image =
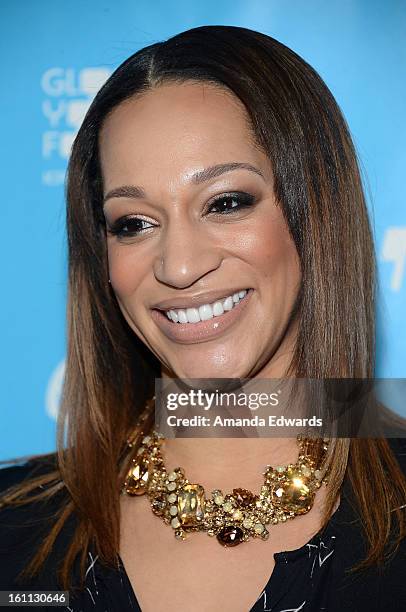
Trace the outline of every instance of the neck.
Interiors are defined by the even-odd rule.
[[[163,455],[167,469],[182,467],[190,482],[200,484],[209,492],[214,489],[221,489],[225,492],[231,492],[233,488],[246,488],[254,492],[259,491],[263,483],[263,473],[267,465],[284,465],[297,462],[298,448],[296,437],[275,438],[271,437],[263,438],[253,437],[247,438],[225,437],[217,437],[214,428],[210,428],[211,437],[207,437],[207,427],[204,433],[204,437],[198,437],[198,432],[194,429],[193,437],[179,437],[166,439],[163,446]],[[255,379],[262,379],[283,378],[292,358],[292,351],[290,345],[288,349],[278,350],[273,359],[257,372],[251,379],[255,385]],[[161,374],[162,378],[170,379],[176,377],[163,368]]]
[[[233,488],[243,487],[257,493],[263,483],[263,473],[267,465],[283,465],[296,462],[298,453],[296,438],[268,438],[264,439],[250,438],[175,438],[164,440],[163,453],[166,468],[170,470],[179,466],[183,468],[190,482],[200,484],[209,492],[214,489],[221,489],[225,492],[231,492]]]

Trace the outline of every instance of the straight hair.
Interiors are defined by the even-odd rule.
[[[154,395],[154,378],[160,376],[160,363],[128,327],[109,283],[105,223],[102,209],[103,187],[98,144],[100,131],[107,116],[125,100],[143,95],[163,85],[190,82],[208,83],[232,93],[245,105],[255,143],[264,151],[272,163],[276,196],[300,258],[302,280],[297,307],[299,329],[293,358],[285,375],[301,378],[373,378],[375,366],[376,263],[372,236],[356,152],[345,120],[330,90],[310,65],[282,43],[262,33],[236,26],[201,26],[139,50],[120,65],[96,95],[77,134],[70,157],[67,179],[68,286],[66,370],[58,422],[57,468],[9,490],[1,503],[15,505],[51,498],[63,489],[67,497],[56,514],[48,534],[24,571],[22,576],[37,574],[67,520],[74,513],[77,517],[77,526],[58,572],[62,588],[70,588],[73,563],[79,558],[83,586],[87,547],[93,542],[102,563],[116,564],[119,547],[120,521],[119,495],[128,464],[125,453],[126,441],[147,401]],[[351,483],[368,545],[367,555],[355,569],[382,563],[406,535],[405,517],[400,508],[406,497],[406,481],[386,439],[338,438],[332,441],[329,484],[322,525],[326,525],[337,501],[346,474]],[[390,535],[395,527],[397,535],[389,550]]]

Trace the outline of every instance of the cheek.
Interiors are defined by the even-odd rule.
[[[137,287],[141,285],[143,278],[143,269],[139,263],[139,258],[135,256],[134,250],[130,247],[126,249],[121,246],[117,248],[113,245],[108,245],[109,276],[111,280],[111,284],[115,292],[122,298],[132,295]]]
[[[271,219],[265,219],[256,225],[255,231],[245,236],[244,244],[240,245],[244,249],[251,266],[260,272],[261,279],[271,278],[282,286],[296,288],[301,276],[300,271],[300,263],[296,248],[283,219],[275,217]]]

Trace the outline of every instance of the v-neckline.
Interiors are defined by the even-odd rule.
[[[337,520],[345,510],[345,505],[346,501],[345,497],[344,486],[340,495],[340,501],[336,509],[331,516],[327,524],[309,539],[309,541],[296,549],[273,553],[275,564],[271,574],[265,584],[262,588],[256,600],[248,610],[251,611],[264,592],[275,578],[277,565],[281,563],[286,563],[291,559],[295,559],[303,554],[307,554],[309,546],[313,545],[317,542],[320,543],[321,539]],[[133,604],[136,610],[143,612],[134,589],[128,575],[123,560],[118,553],[119,570],[126,584],[124,585],[127,589]]]

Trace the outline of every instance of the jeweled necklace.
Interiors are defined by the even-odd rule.
[[[266,525],[276,524],[309,512],[313,505],[315,493],[322,483],[327,483],[326,472],[324,465],[328,447],[328,440],[312,440],[297,435],[299,450],[297,463],[274,467],[267,465],[264,472],[264,482],[258,495],[244,488],[233,489],[232,493],[225,494],[219,489],[212,490],[210,498],[206,499],[204,488],[199,484],[190,483],[181,467],[168,472],[165,466],[161,448],[165,438],[154,429],[148,433],[138,427],[135,433],[127,441],[128,448],[133,449],[135,440],[141,435],[142,439],[127,474],[121,493],[133,496],[147,494],[153,513],[173,528],[176,539],[185,540],[187,532],[204,531],[210,536],[216,536],[219,543],[224,546],[235,546],[255,536],[267,541],[269,534]],[[318,442],[317,458],[307,451]]]

